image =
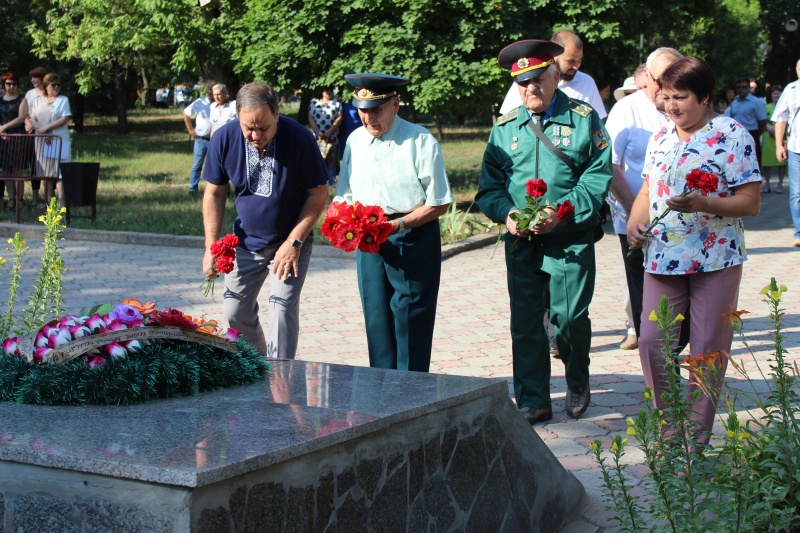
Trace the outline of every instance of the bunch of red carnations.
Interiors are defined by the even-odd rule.
[[[333,246],[347,252],[351,252],[357,249],[366,253],[377,253],[381,245],[388,239],[393,227],[386,217],[382,208],[375,206],[366,206],[357,201],[351,205],[344,202],[333,202],[327,211],[324,220],[320,229],[323,236],[331,242]]]
[[[545,181],[540,179],[530,179],[526,184],[526,190],[527,194],[526,198],[527,204],[520,212],[514,212],[509,215],[517,223],[517,230],[521,232],[526,230],[530,230],[541,223],[548,219],[554,214],[562,221],[570,217],[574,214],[574,208],[569,199],[555,206],[547,201],[544,197],[547,191],[547,185]]]
[[[237,236],[233,234],[226,234],[223,238],[216,241],[211,245],[210,249],[214,262],[212,267],[214,272],[222,274],[230,273],[233,269],[236,256],[236,249],[240,244]],[[204,296],[214,295],[213,293],[216,276],[208,276],[201,286]]]
[[[716,174],[698,169],[694,169],[686,174],[686,181],[683,192],[678,197],[684,197],[693,192],[699,192],[702,196],[706,196],[711,193],[717,191],[719,182],[719,178]],[[652,221],[643,235],[647,237],[655,237],[653,231],[655,228],[672,209],[668,207]],[[635,249],[633,246],[629,246],[628,256],[630,256]]]

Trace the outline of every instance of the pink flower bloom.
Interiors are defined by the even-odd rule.
[[[79,318],[73,315],[65,316],[60,319],[58,323],[58,328],[63,329],[74,326],[78,323],[77,318]]]
[[[144,323],[143,319],[138,319],[132,321],[127,324],[128,328],[141,327],[145,324]]]
[[[52,348],[46,347],[41,347],[36,349],[34,356],[34,362],[40,362],[49,360],[49,357],[53,350]]]
[[[18,349],[18,343],[21,338],[22,337],[16,336],[14,337],[10,337],[4,340],[1,346],[4,351],[8,354],[19,354]]]
[[[228,328],[226,334],[226,339],[232,342],[234,342],[238,341],[241,331],[233,328]]]
[[[125,323],[120,319],[114,319],[109,321],[106,325],[107,331],[116,331],[128,329]]]
[[[86,320],[85,324],[91,331],[95,332],[102,328],[106,326],[106,323],[96,312],[93,316]]]
[[[37,348],[43,347],[47,346],[48,342],[47,336],[46,336],[42,330],[40,330],[37,334],[35,338],[34,345]]]
[[[65,344],[71,341],[72,337],[68,329],[63,329],[51,328],[50,333],[48,336],[48,342],[47,346],[51,348],[56,348]]]
[[[139,340],[134,339],[134,340],[120,342],[120,346],[121,345],[128,351],[138,351],[142,349],[143,345]]]
[[[87,364],[88,368],[93,368],[104,365],[108,362],[107,361],[104,357],[100,356],[94,356]],[[83,359],[86,359],[85,355]]]
[[[48,324],[43,326],[40,330],[40,331],[44,336],[49,337],[53,329],[57,329],[58,328],[50,324]]]
[[[127,356],[127,352],[125,348],[117,342],[114,341],[104,346],[103,347],[103,351],[115,359],[123,358]]]
[[[76,324],[76,325],[69,327],[68,330],[73,339],[79,339],[91,334],[91,332],[88,327],[80,324]]]

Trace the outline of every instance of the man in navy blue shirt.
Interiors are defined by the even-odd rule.
[[[238,329],[260,352],[272,358],[294,359],[299,333],[299,298],[310,260],[313,240],[312,229],[325,207],[328,196],[326,168],[313,135],[294,120],[280,116],[277,96],[270,85],[257,82],[244,85],[236,96],[238,120],[231,121],[216,132],[210,143],[203,177],[208,182],[203,199],[203,214],[206,249],[202,265],[206,276],[215,276],[210,246],[220,237],[228,185],[233,187],[238,218],[234,223],[234,232],[240,240],[234,270],[226,276],[222,314],[232,328]],[[268,316],[268,335],[266,339],[258,317],[258,295],[269,273],[271,277]]]

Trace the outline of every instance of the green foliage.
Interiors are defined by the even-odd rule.
[[[762,292],[769,307],[773,330],[774,359],[770,361],[769,373],[764,372],[754,356],[755,365],[769,392],[760,396],[744,364],[725,354],[707,354],[685,359],[687,370],[695,376],[703,394],[716,394],[710,388],[715,381],[720,357],[727,357],[730,365],[753,387],[753,393],[728,393],[726,399],[727,413],[720,416],[726,433],[718,445],[698,446],[699,428],[688,415],[693,399],[684,397],[670,344],[676,339],[672,331],[682,316],[675,317],[663,297],[658,310],[651,314],[663,335],[664,356],[667,369],[667,391],[662,397],[666,406],[663,411],[652,406],[653,392],[648,388],[644,392],[645,406],[635,418],[628,418],[628,434],[635,437],[645,456],[645,463],[650,469],[645,487],[653,496],[646,514],[642,502],[624,496],[631,488],[625,476],[625,466],[618,463],[626,442],[615,436],[612,447],[613,467],[608,466],[598,440],[590,447],[601,467],[610,505],[623,531],[736,531],[796,531],[800,529],[800,421],[796,410],[800,398],[797,389],[799,371],[797,365],[788,363],[784,346],[782,298],[787,289],[773,278]],[[753,354],[743,333],[741,317],[747,311],[733,311],[725,318],[730,321],[746,348]],[[756,408],[747,408],[748,419],[744,424],[737,413],[740,395]]]
[[[89,368],[81,358],[62,364],[41,365],[26,362],[20,357],[0,352],[0,401],[11,401],[41,405],[127,405],[145,402],[157,398],[179,397],[254,383],[265,378],[269,370],[269,364],[255,349],[243,340],[237,343],[238,352],[232,353],[200,344],[184,342],[158,342],[145,345],[141,350],[123,359],[109,359],[105,365]]]
[[[473,202],[468,209],[463,211],[458,208],[454,201],[448,209],[447,213],[439,218],[440,226],[440,233],[443,244],[453,243],[468,237],[476,233],[484,233],[492,230],[497,225],[471,212]]]

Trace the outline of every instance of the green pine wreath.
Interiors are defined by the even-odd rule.
[[[236,342],[237,352],[231,352],[197,343],[182,341],[168,341],[148,344],[123,359],[109,358],[105,365],[89,368],[80,357],[62,364],[45,364],[29,363],[17,355],[9,355],[0,349],[0,401],[52,406],[111,405],[125,405],[141,403],[160,398],[170,398],[195,395],[201,392],[213,391],[235,386],[249,385],[268,377],[269,366],[264,357],[245,341],[240,340]]]

